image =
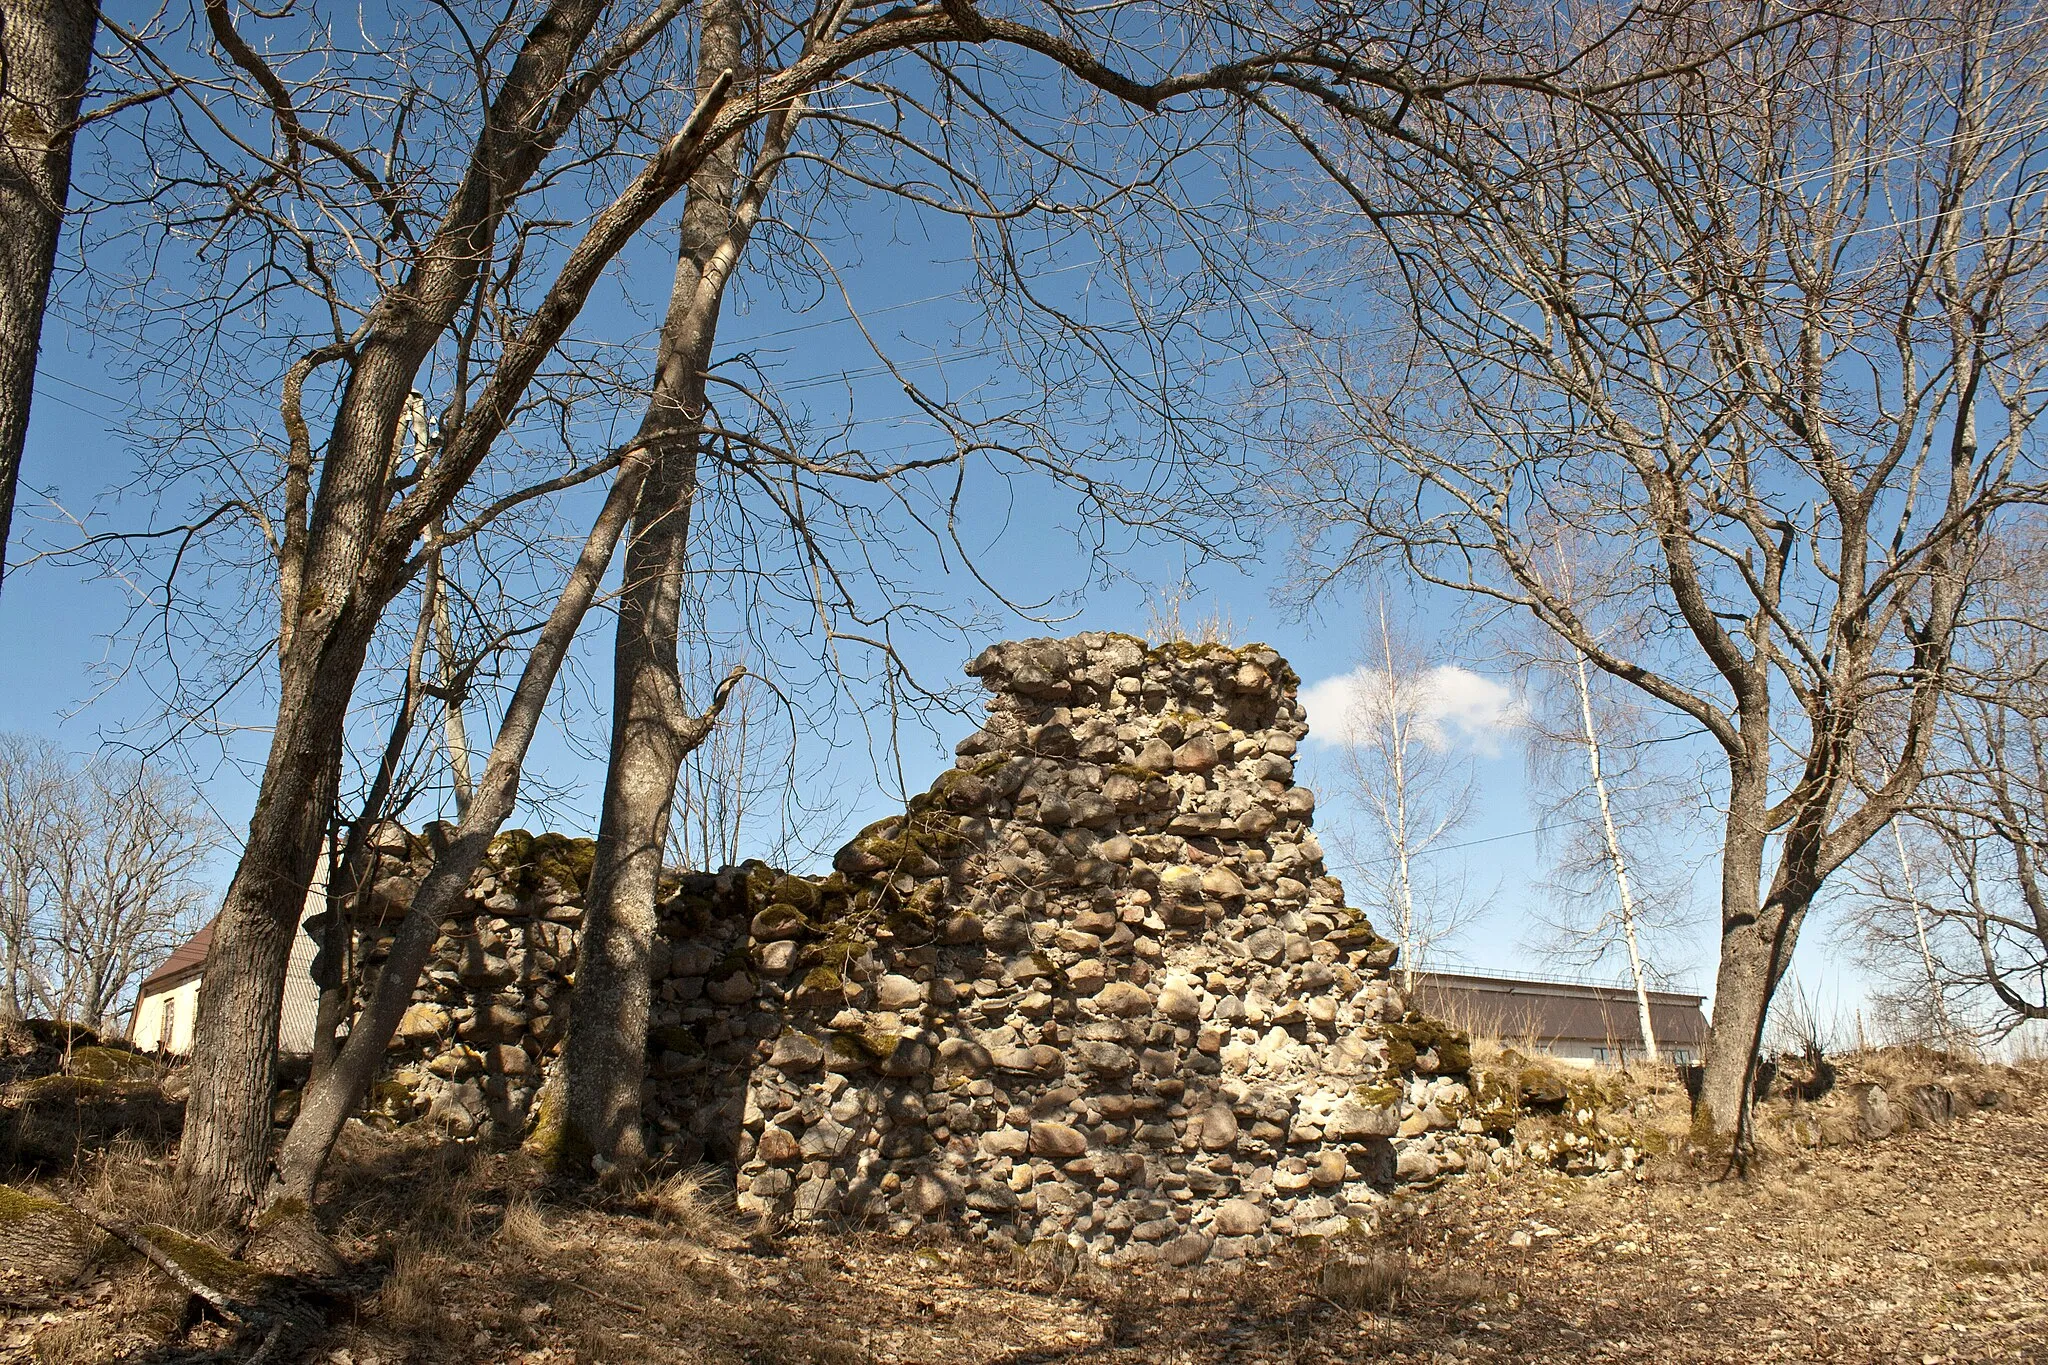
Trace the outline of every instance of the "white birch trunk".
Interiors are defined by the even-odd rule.
[[[1605,845],[1618,896],[1620,920],[1638,1006],[1640,1027],[1648,1060],[1655,1063],[1661,1057],[1654,1032],[1646,975],[1639,947],[1636,910],[1626,859],[1618,837],[1602,763],[1601,749],[1594,721],[1585,655],[1574,650],[1575,675],[1591,780],[1603,822]]]

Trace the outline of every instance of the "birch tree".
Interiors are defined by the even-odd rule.
[[[1417,650],[1390,622],[1384,598],[1376,605],[1360,667],[1346,676],[1350,699],[1338,733],[1345,793],[1366,812],[1365,828],[1340,835],[1340,845],[1358,875],[1371,885],[1398,949],[1403,991],[1410,991],[1436,945],[1457,933],[1479,908],[1460,873],[1445,873],[1430,857],[1467,823],[1477,791],[1470,757],[1459,751],[1444,726],[1443,668]]]
[[[1642,708],[1615,694],[1616,685],[1573,650],[1552,643],[1528,667],[1527,754],[1542,831],[1538,839],[1547,859],[1551,907],[1539,948],[1585,970],[1620,970],[1635,994],[1644,1052],[1652,1062],[1661,1057],[1648,998],[1660,981],[1660,951],[1686,920],[1696,861],[1686,844],[1699,830],[1697,793],[1677,774],[1660,766],[1655,755],[1664,748]]]

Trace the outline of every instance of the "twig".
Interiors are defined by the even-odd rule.
[[[645,1307],[604,1293],[584,1285],[573,1279],[563,1279],[554,1283],[573,1288],[603,1303],[643,1315],[648,1311]]]

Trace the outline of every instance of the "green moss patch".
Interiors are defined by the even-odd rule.
[[[142,1080],[153,1079],[157,1069],[155,1061],[141,1054],[108,1046],[94,1046],[75,1050],[71,1055],[68,1070],[72,1076],[90,1080],[107,1081]]]
[[[244,1303],[260,1301],[280,1281],[261,1269],[236,1260],[209,1244],[158,1224],[148,1224],[137,1229],[141,1236],[168,1259],[199,1282]]]

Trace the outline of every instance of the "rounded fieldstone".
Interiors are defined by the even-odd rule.
[[[779,1126],[770,1125],[763,1128],[756,1146],[756,1154],[759,1160],[770,1165],[781,1165],[795,1163],[802,1155],[800,1144],[794,1135]]]
[[[1244,883],[1227,868],[1219,864],[1208,867],[1202,874],[1200,883],[1203,894],[1217,900],[1231,900],[1241,898],[1246,894]]]
[[[888,1011],[899,1011],[921,1003],[924,993],[916,980],[894,973],[882,976],[876,987],[876,1008]]]
[[[1032,1154],[1057,1159],[1067,1159],[1083,1155],[1087,1151],[1088,1142],[1084,1133],[1069,1125],[1053,1121],[1038,1121],[1031,1124],[1029,1132],[1029,1149]]]
[[[1209,1107],[1202,1116],[1199,1127],[1199,1140],[1203,1148],[1210,1151],[1223,1151],[1234,1147],[1239,1137],[1239,1125],[1236,1116],[1227,1104],[1218,1103]]]
[[[1150,1012],[1154,1006],[1153,998],[1145,989],[1132,983],[1122,981],[1109,983],[1095,997],[1096,1008],[1107,1014],[1122,1017],[1133,1017]]]
[[[1196,992],[1184,984],[1170,981],[1160,992],[1154,1006],[1160,1015],[1177,1022],[1190,1023],[1198,1021],[1201,1016],[1201,1001]]]
[[[1235,1199],[1224,1202],[1217,1210],[1213,1225],[1216,1234],[1225,1237],[1249,1236],[1262,1230],[1267,1220],[1266,1211],[1258,1204],[1247,1200]]]

